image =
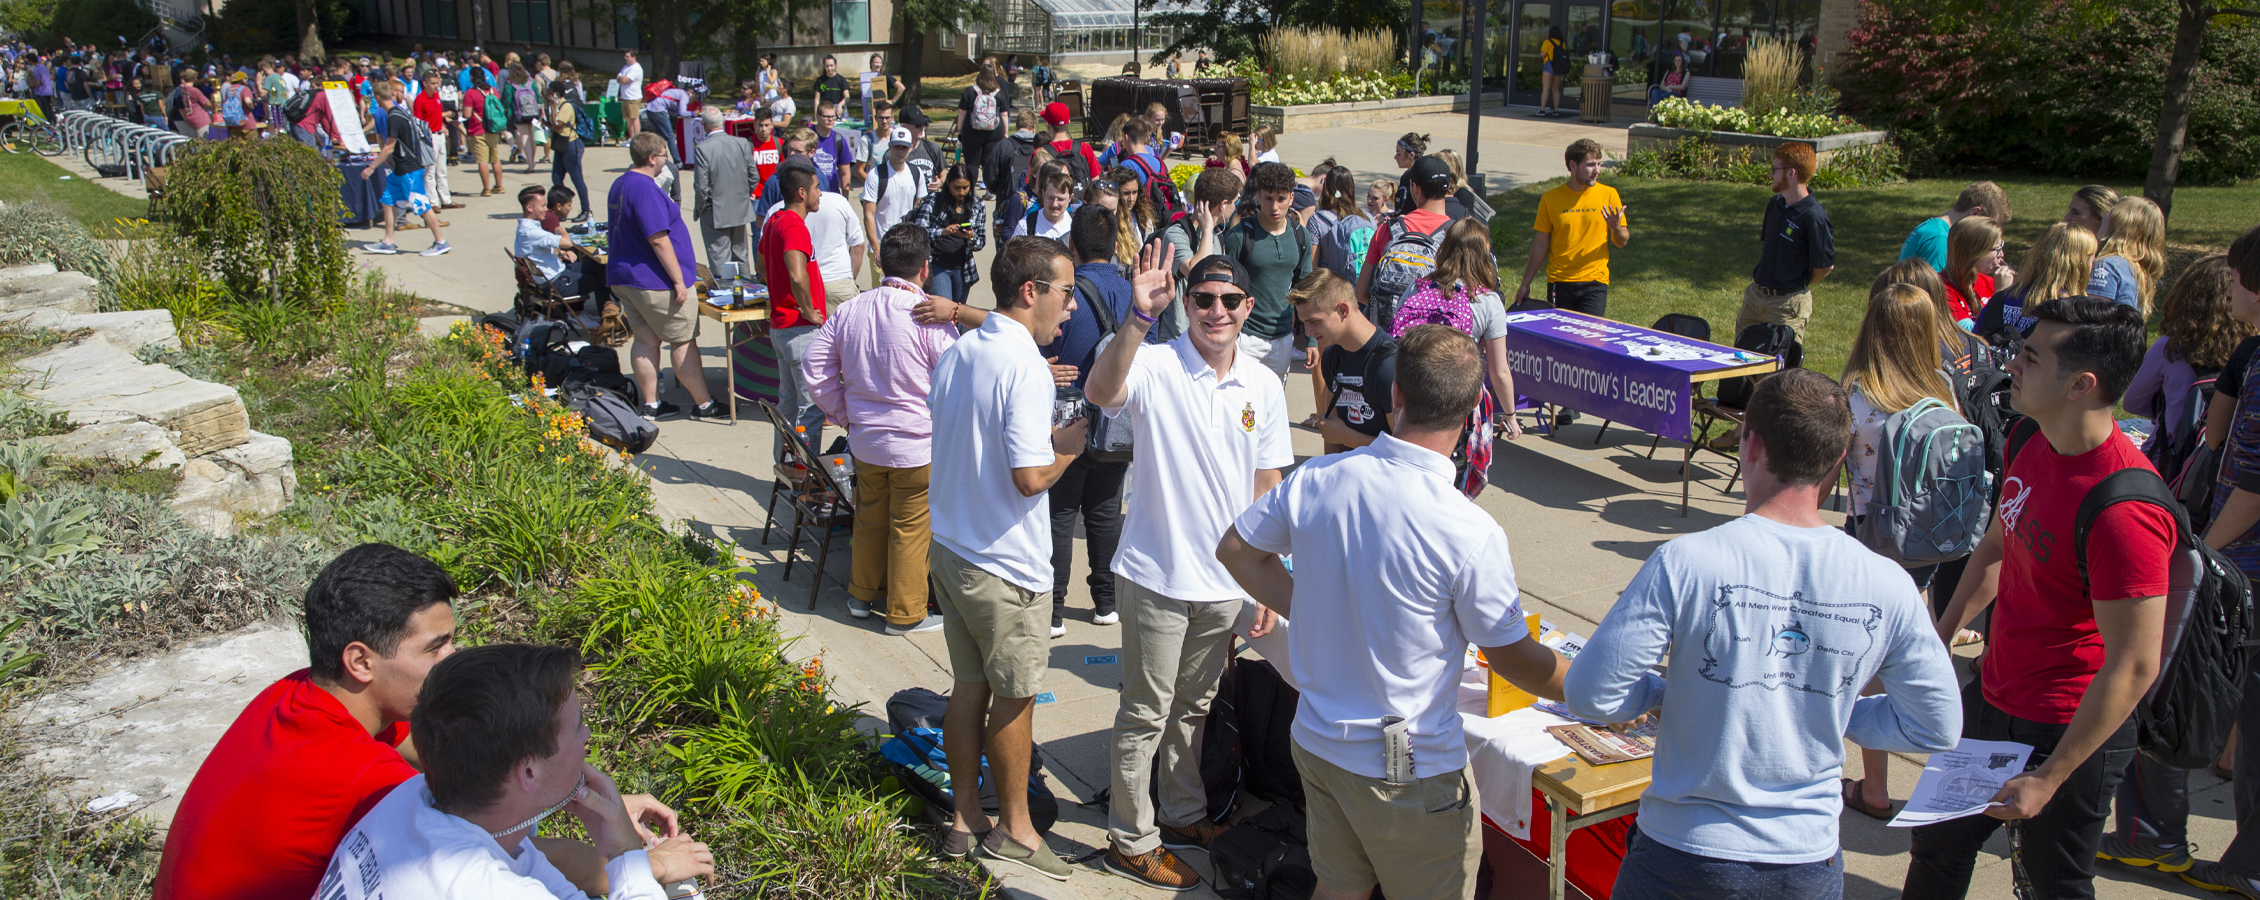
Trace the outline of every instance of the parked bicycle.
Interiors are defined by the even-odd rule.
[[[61,131],[41,113],[36,103],[29,99],[0,99],[0,129],[0,148],[12,153],[28,150],[47,157],[60,156],[66,148]]]

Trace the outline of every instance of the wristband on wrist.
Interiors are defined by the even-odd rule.
[[[1148,314],[1132,305],[1131,310],[1134,315],[1140,320],[1149,325],[1157,323],[1157,317]]]

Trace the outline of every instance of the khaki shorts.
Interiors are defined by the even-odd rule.
[[[945,618],[943,631],[949,654],[953,679],[965,683],[987,683],[993,695],[1009,698],[1030,698],[1039,693],[1051,652],[1049,592],[1033,592],[976,566],[936,541],[929,551],[929,573]]]
[[[1742,330],[1750,325],[1763,322],[1785,324],[1793,330],[1802,344],[1806,339],[1807,326],[1813,307],[1813,296],[1810,289],[1784,294],[1774,293],[1753,283],[1746,287],[1742,304],[1739,310],[1734,334],[1738,337]]]
[[[672,291],[653,291],[615,285],[610,288],[620,305],[623,318],[633,331],[651,330],[661,342],[670,346],[694,342],[698,332],[699,315],[692,303],[674,304]]]
[[[499,162],[499,149],[501,136],[493,133],[469,135],[468,139],[472,152],[474,164],[493,164]]]
[[[1380,883],[1390,900],[1463,900],[1472,893],[1482,854],[1478,796],[1464,769],[1421,778],[1410,784],[1396,785],[1350,772],[1296,745],[1291,750],[1306,793],[1308,846],[1315,874],[1322,885],[1343,892],[1362,892]]]
[[[645,105],[644,101],[623,99],[621,102],[623,115],[626,122],[632,125],[637,122]]]

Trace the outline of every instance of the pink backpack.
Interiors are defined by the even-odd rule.
[[[1387,329],[1392,337],[1401,337],[1412,328],[1424,324],[1444,324],[1471,336],[1474,326],[1471,292],[1466,284],[1458,284],[1450,294],[1445,293],[1432,281],[1424,278],[1416,283],[1413,291],[1400,304]]]

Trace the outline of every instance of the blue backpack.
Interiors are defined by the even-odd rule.
[[[888,722],[895,734],[880,745],[880,752],[906,788],[945,816],[954,808],[949,771],[940,725],[948,702],[946,697],[924,688],[911,688],[896,692],[887,703]],[[1038,831],[1047,833],[1059,816],[1059,803],[1044,781],[1041,748],[1032,747],[1027,791],[1030,819]],[[993,816],[1000,809],[997,794],[985,754],[979,782],[982,808]]]

